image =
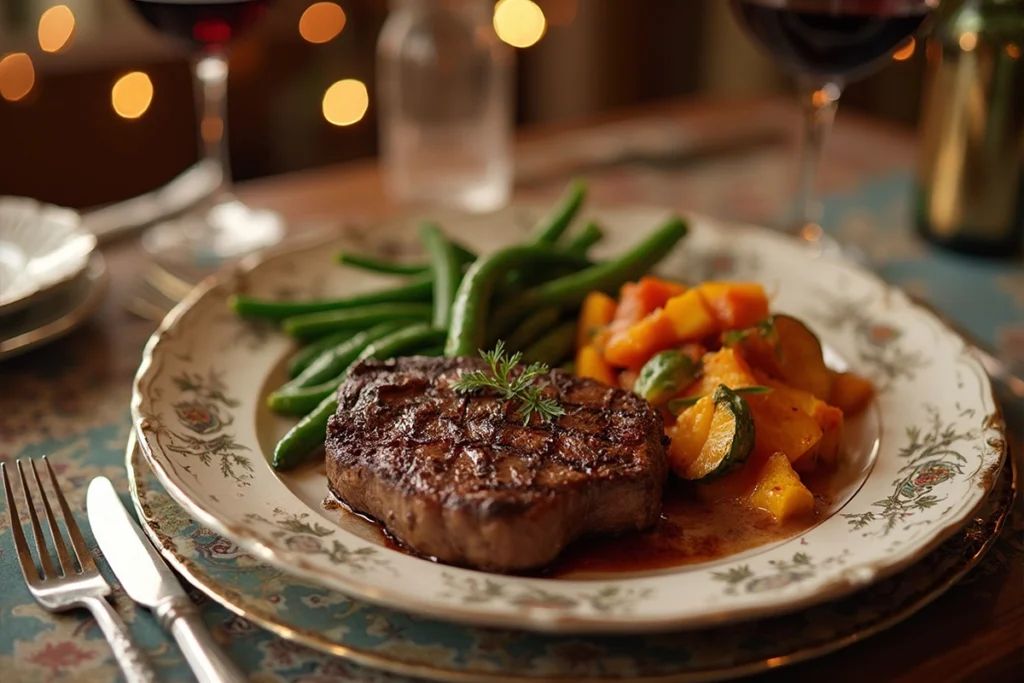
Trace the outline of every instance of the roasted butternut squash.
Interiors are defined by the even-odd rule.
[[[823,435],[822,430],[814,419],[801,410],[800,406],[788,392],[773,390],[765,394],[747,396],[753,418],[756,432],[755,449],[766,454],[782,452],[793,462],[800,460],[819,444]]]
[[[680,283],[649,276],[643,276],[637,283],[635,294],[640,301],[640,306],[646,315],[659,308],[663,308],[671,298],[681,295],[687,290],[686,286]]]
[[[668,349],[675,345],[675,338],[672,325],[664,313],[664,309],[659,309],[622,331],[612,333],[605,344],[604,349],[605,358],[611,365],[621,367],[639,368],[655,353]]]
[[[698,286],[697,290],[722,330],[733,330],[749,327],[768,317],[769,313],[768,299],[762,285],[754,283],[718,282],[707,282]]]
[[[684,478],[688,469],[698,458],[704,445],[708,438],[715,409],[714,399],[710,394],[702,398],[678,416],[671,437],[671,442],[668,454],[671,468],[679,476]]]
[[[712,394],[720,383],[732,389],[753,386],[758,383],[750,367],[746,362],[733,348],[723,348],[716,352],[705,354],[703,361],[702,377],[688,387],[684,394],[691,396]]]
[[[758,474],[757,481],[749,497],[749,503],[754,507],[765,510],[770,513],[777,523],[781,524],[800,517],[812,514],[814,510],[814,496],[807,488],[791,465],[788,456],[782,453],[772,453],[767,459]]]
[[[847,372],[832,373],[832,383],[829,403],[835,406],[847,414],[855,414],[865,409],[874,396],[874,388],[869,381],[853,373]]]
[[[617,306],[615,300],[603,293],[594,291],[587,295],[581,307],[578,322],[576,345],[578,350],[592,343],[595,336],[604,328],[609,325],[614,318]]]
[[[578,350],[575,361],[575,371],[578,376],[591,378],[610,386],[614,386],[618,383],[615,373],[611,366],[606,362],[598,349],[591,345],[585,345]]]
[[[698,340],[716,333],[720,329],[716,320],[697,290],[690,290],[681,295],[674,297],[668,301],[665,307],[665,314],[671,322],[676,342],[681,343]]]

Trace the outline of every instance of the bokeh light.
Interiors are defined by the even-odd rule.
[[[111,92],[111,100],[113,108],[118,115],[127,119],[136,119],[142,116],[148,109],[152,101],[154,92],[153,85],[148,75],[143,72],[136,71],[128,73],[117,80],[114,85]]]
[[[339,35],[342,31],[346,23],[346,16],[342,7],[333,2],[316,2],[308,7],[301,16],[299,22],[299,32],[302,38],[311,43],[319,44],[328,42]]]
[[[499,38],[510,45],[520,48],[527,48],[537,43],[543,36],[546,30],[546,20],[543,12],[539,6],[531,0],[500,0],[495,7],[493,19],[494,28]]]
[[[977,33],[971,31],[962,33],[959,39],[959,45],[962,50],[968,52],[972,51],[976,48],[978,40]]]
[[[361,120],[368,109],[369,99],[367,88],[362,82],[356,79],[345,79],[336,82],[327,89],[322,102],[322,109],[325,119],[332,124],[338,126],[344,126],[351,125]]]
[[[23,98],[31,92],[35,82],[35,72],[31,58],[26,53],[11,53],[0,59],[0,96],[9,101],[14,102]]]
[[[65,5],[57,5],[48,9],[41,15],[38,25],[38,42],[40,47],[44,52],[55,53],[66,47],[74,34],[75,26],[75,18],[71,9]]]
[[[1017,44],[1013,43],[1008,43],[1005,48],[1006,54],[1012,59],[1018,59],[1021,54],[1021,49]]]
[[[910,59],[916,51],[916,41],[914,37],[910,37],[908,41],[894,52],[891,58],[896,61],[904,61]]]

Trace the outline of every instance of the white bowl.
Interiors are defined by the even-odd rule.
[[[96,236],[82,228],[79,214],[73,210],[42,203],[24,197],[0,197],[0,316],[9,314],[30,306],[40,298],[72,280],[83,272],[96,245]]]

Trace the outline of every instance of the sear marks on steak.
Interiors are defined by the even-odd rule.
[[[528,570],[549,564],[567,544],[581,535],[639,530],[652,526],[659,518],[662,492],[668,471],[662,418],[650,405],[632,393],[556,370],[540,380],[546,394],[558,398],[566,413],[547,423],[535,414],[527,426],[516,412],[518,404],[500,400],[495,393],[456,394],[450,387],[465,372],[488,368],[481,359],[408,357],[384,361],[365,361],[352,368],[339,391],[339,406],[328,427],[326,447],[327,477],[331,491],[353,509],[378,519],[394,537],[413,550],[443,562],[501,572]]]

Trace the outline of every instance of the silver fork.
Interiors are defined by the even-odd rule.
[[[24,494],[39,559],[40,572],[33,560],[16,506],[5,462],[0,464],[0,472],[8,505],[15,547],[22,572],[30,591],[38,603],[47,611],[58,612],[80,607],[88,609],[93,615],[109,643],[128,683],[155,683],[158,679],[143,651],[134,644],[124,623],[105,598],[111,593],[111,587],[99,572],[47,459],[44,455],[42,459],[47,470],[77,562],[73,562],[60,532],[54,513],[38,472],[36,461],[28,459],[35,485],[40,495],[57,558],[56,566],[48,550],[21,459],[16,462],[20,482]]]

